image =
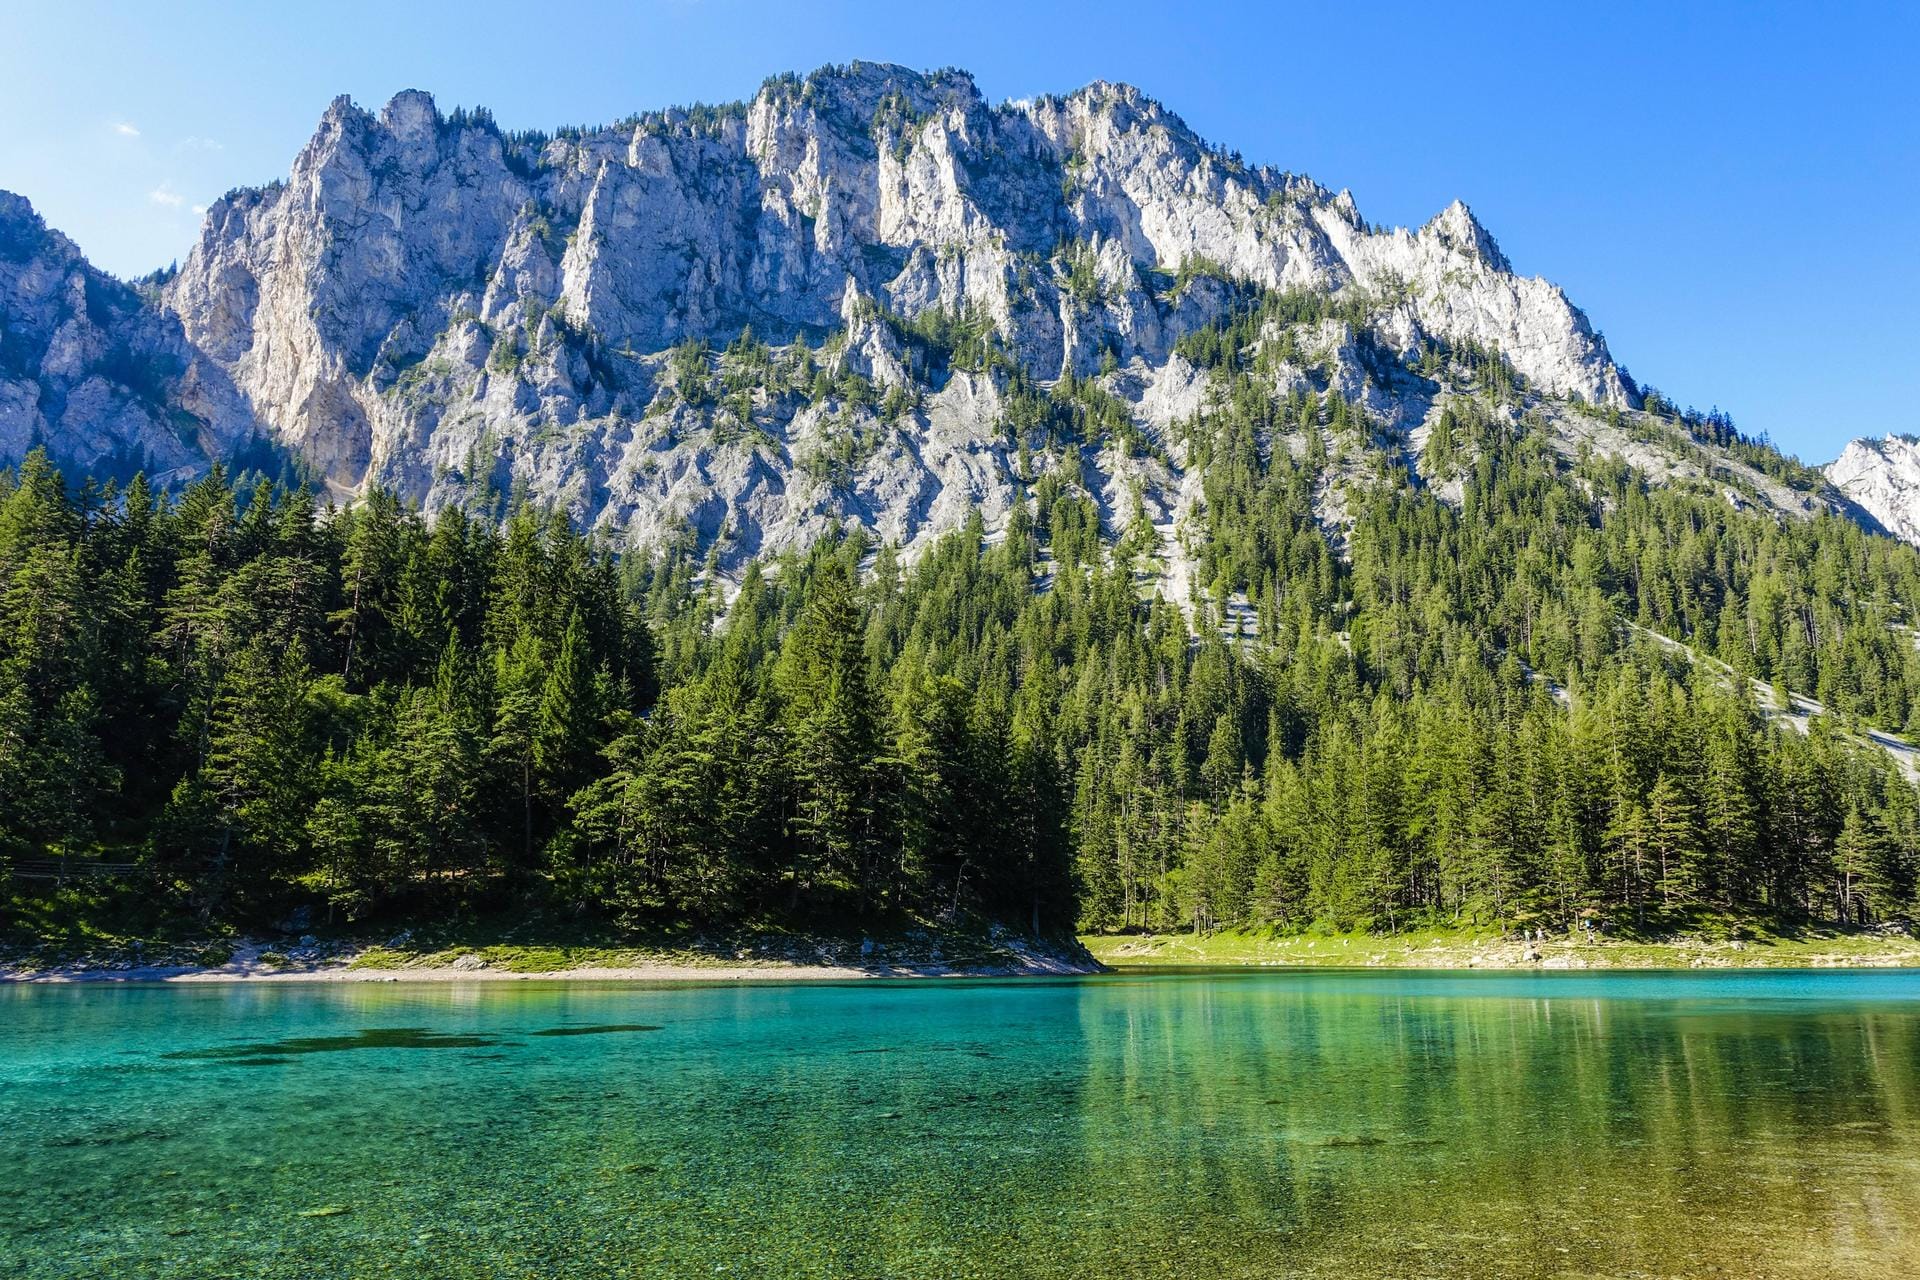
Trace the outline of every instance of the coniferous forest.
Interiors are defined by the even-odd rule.
[[[0,859],[126,863],[125,890],[202,920],[259,920],[303,903],[348,923],[538,907],[622,925],[983,916],[1040,933],[1137,928],[1395,929],[1415,924],[1565,924],[1588,912],[1639,927],[1707,910],[1863,925],[1914,907],[1920,810],[1913,780],[1866,735],[1920,728],[1920,556],[1838,517],[1780,521],[1696,488],[1656,485],[1615,459],[1557,456],[1540,431],[1460,399],[1426,441],[1422,473],[1458,482],[1457,502],[1386,465],[1347,487],[1348,529],[1323,528],[1313,503],[1331,463],[1369,424],[1339,397],[1242,395],[1235,340],[1190,349],[1227,387],[1183,442],[1206,487],[1195,598],[1170,603],[1142,586],[1161,543],[1144,517],[1112,530],[1078,477],[1076,389],[1035,394],[1020,441],[1029,497],[991,538],[977,522],[911,559],[854,532],[721,580],[693,543],[624,556],[531,507],[424,518],[382,492],[336,511],[299,485],[236,484],[220,469],[179,492],[66,478],[36,453],[0,486]],[[1791,691],[1827,708],[1800,729],[1767,712]],[[1793,464],[1730,433],[1713,440],[1792,480]],[[1674,417],[1704,442],[1721,423]]]

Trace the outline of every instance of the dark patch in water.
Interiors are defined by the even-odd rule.
[[[108,1147],[124,1145],[142,1141],[163,1141],[177,1136],[176,1131],[147,1128],[142,1129],[83,1135],[51,1140],[47,1145],[54,1148]]]
[[[642,1024],[605,1024],[601,1025],[566,1026],[548,1028],[534,1031],[530,1034],[537,1036],[569,1036],[626,1032],[645,1032],[661,1030],[661,1026]]]
[[[1370,1135],[1359,1136],[1338,1136],[1327,1139],[1317,1145],[1325,1148],[1334,1149],[1361,1148],[1384,1145],[1384,1139]]]
[[[253,1067],[282,1065],[290,1063],[293,1059],[287,1056],[275,1055],[258,1055],[260,1056],[237,1057],[224,1059],[228,1065]]]
[[[883,1054],[892,1053],[896,1051],[893,1047],[880,1047],[874,1048],[855,1049],[848,1051],[850,1055],[875,1054]]]
[[[369,1049],[448,1049],[493,1047],[497,1042],[493,1037],[440,1033],[421,1028],[368,1028],[346,1036],[296,1037],[275,1042],[251,1043],[172,1052],[161,1056],[170,1060],[221,1061],[243,1065],[267,1065],[269,1061],[285,1061],[290,1056]]]

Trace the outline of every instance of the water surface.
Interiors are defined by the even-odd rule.
[[[1074,980],[692,986],[562,983],[0,987],[0,1276],[964,1277],[1736,1275],[1873,1278],[1920,1272],[1920,973],[1478,974],[1317,971],[1121,974]]]

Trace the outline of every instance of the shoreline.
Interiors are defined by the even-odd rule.
[[[555,950],[530,959],[525,953],[485,954],[494,948],[406,953],[379,944],[291,948],[288,956],[258,938],[239,941],[223,963],[145,963],[120,956],[81,956],[40,965],[16,958],[0,958],[0,984],[165,983],[336,983],[573,981],[750,983],[768,981],[835,981],[1085,975],[1105,971],[1084,949],[1076,956],[1064,948],[1054,951],[1007,939],[989,959],[949,962],[935,954],[895,958],[877,953],[863,960],[725,957],[694,952],[667,953],[583,948],[574,955]]]
[[[1557,940],[1528,942],[1494,936],[1472,937],[1432,934],[1264,937],[1230,933],[1199,937],[1185,934],[1093,935],[1081,940],[1101,964],[1139,969],[1190,966],[1312,968],[1321,967],[1518,970],[1803,968],[1807,969],[1920,967],[1920,939],[1904,933],[1860,934],[1816,933],[1800,938],[1721,940],[1681,937],[1652,941],[1605,938],[1592,941]]]
[[[0,968],[0,984],[73,984],[119,982],[159,982],[183,984],[253,983],[313,984],[574,981],[669,982],[841,981],[955,977],[1066,976],[1100,971],[1090,968],[980,969],[938,966],[857,968],[825,965],[706,966],[696,965],[599,966],[522,972],[488,967],[416,966],[387,969],[338,964],[309,968],[265,968],[257,970],[187,966],[150,966],[119,969],[88,967],[84,963],[37,970]]]
[[[148,963],[124,953],[74,956],[43,964],[17,956],[0,958],[0,984],[161,983],[486,983],[535,981],[669,983],[837,982],[979,978],[1088,976],[1117,968],[1136,972],[1178,968],[1385,968],[1527,970],[1799,968],[1810,969],[1920,967],[1920,938],[1901,933],[1827,934],[1758,940],[1665,939],[1525,942],[1493,936],[1430,934],[1271,937],[1224,933],[1199,937],[1189,934],[1087,935],[1077,951],[1004,942],[990,954],[949,958],[934,950],[912,954],[835,955],[825,949],[786,956],[719,951],[581,948],[519,949],[500,947],[399,951],[375,943],[303,947],[254,939],[239,940],[222,963]]]

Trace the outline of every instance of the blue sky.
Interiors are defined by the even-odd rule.
[[[485,104],[507,128],[598,122],[669,103],[749,97],[766,74],[858,59],[968,68],[991,99],[1069,90],[1096,78],[1132,81],[1182,115],[1198,132],[1246,155],[1350,190],[1370,220],[1416,226],[1457,196],[1473,206],[1519,270],[1561,282],[1634,374],[1683,403],[1717,407],[1810,460],[1826,460],[1851,436],[1920,428],[1920,4],[1363,4],[1226,3],[1055,5],[978,0],[944,5],[669,0],[665,3],[520,3],[108,4],[66,1],[12,6],[0,44],[0,186],[22,193],[106,269],[133,276],[186,254],[203,205],[230,187],[283,176],[331,97],[343,92],[371,106],[410,86],[430,90],[443,106]]]

